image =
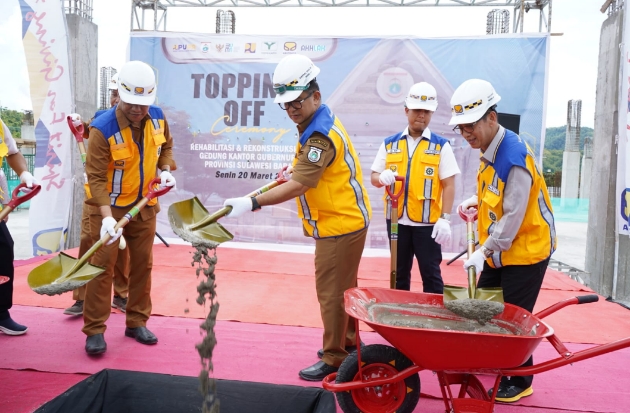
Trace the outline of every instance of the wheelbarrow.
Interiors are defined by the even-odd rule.
[[[11,200],[4,207],[0,212],[0,221],[2,221],[10,212],[16,208],[21,204],[29,200],[39,193],[41,189],[41,185],[34,185],[29,192],[25,192],[23,195],[19,195],[20,190],[27,188],[27,184],[21,183],[13,190]],[[3,284],[9,281],[9,277],[0,274],[0,284]]]
[[[555,336],[553,328],[541,320],[549,315],[569,305],[598,302],[598,295],[588,295],[570,298],[559,302],[535,314],[510,304],[505,304],[505,311],[491,321],[512,334],[504,334],[396,326],[380,322],[383,311],[391,311],[394,315],[413,316],[421,314],[427,319],[439,323],[472,322],[445,310],[441,295],[369,287],[348,289],[344,294],[345,311],[356,320],[357,342],[359,339],[359,321],[363,321],[394,346],[372,345],[359,348],[345,359],[338,371],[325,377],[322,384],[325,389],[336,393],[339,405],[345,413],[360,411],[366,413],[411,413],[418,403],[420,394],[420,381],[418,373],[422,370],[430,370],[436,373],[447,413],[492,413],[501,376],[525,376],[540,373],[572,363],[608,353],[630,346],[630,337],[573,353]],[[560,357],[527,367],[520,367],[531,355],[544,338],[558,351]],[[496,376],[491,396],[476,375]],[[453,385],[460,386],[458,392],[451,391]]]

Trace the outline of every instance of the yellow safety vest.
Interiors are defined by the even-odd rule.
[[[409,159],[406,135],[401,133],[385,138],[386,158],[386,168],[398,173],[398,176],[405,176],[405,184],[404,193],[398,211],[398,218],[402,217],[403,209],[407,209],[407,215],[411,221],[420,223],[435,224],[442,213],[442,186],[438,173],[442,149],[447,140],[439,135],[432,133],[430,139],[422,138]],[[388,196],[386,191],[384,198],[385,208],[385,216],[389,219],[391,215],[391,206],[388,202]],[[399,193],[402,183],[397,181],[394,185],[394,193]]]
[[[8,146],[5,141],[4,124],[1,120],[0,122],[0,168],[2,168],[4,162],[4,158],[8,155]],[[5,194],[0,188],[0,201],[4,201],[11,195]],[[3,208],[3,202],[0,202],[0,212]]]
[[[521,189],[529,192],[528,203],[523,221],[508,251],[496,251],[487,261],[491,267],[498,268],[508,265],[526,265],[538,263],[551,256],[557,246],[557,241],[554,223],[554,217],[548,192],[544,179],[536,164],[534,154],[526,143],[515,133],[506,129],[497,147],[494,163],[490,162],[480,162],[477,193],[479,198],[478,221],[480,244],[483,245],[503,215],[503,201],[505,184],[512,167],[522,167],[526,169],[532,178],[532,187]]]
[[[297,146],[297,154],[313,133],[318,132],[329,138],[335,152],[335,157],[331,164],[327,166],[320,179],[316,188],[309,188],[305,194],[297,198],[298,215],[302,218],[304,230],[310,236],[314,238],[325,238],[349,234],[368,227],[371,217],[371,208],[367,192],[362,183],[363,179],[359,160],[348,135],[340,121],[325,104],[321,106],[314,115],[312,121],[302,134]]]
[[[151,119],[146,121],[140,142],[134,142],[130,126],[121,131],[116,118],[116,110],[110,110],[98,117],[92,122],[91,127],[100,130],[108,141],[111,151],[111,156],[107,173],[108,184],[107,188],[110,193],[110,205],[116,207],[127,207],[133,205],[148,193],[150,181],[156,177],[157,164],[161,151],[161,147],[166,141],[164,133],[164,116],[162,111],[159,107],[151,106],[148,111]],[[152,206],[157,203],[157,199],[152,199],[147,205]]]

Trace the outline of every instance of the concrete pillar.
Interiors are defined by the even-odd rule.
[[[584,154],[582,160],[580,182],[579,198],[584,199],[588,199],[590,192],[591,175],[592,163],[592,140],[586,137],[584,145]]]
[[[98,43],[98,32],[97,25],[81,15],[75,14],[66,14],[70,52],[70,57],[72,64],[72,90],[76,107],[75,111],[85,120],[91,119],[96,111],[98,71],[97,59]],[[84,186],[83,167],[78,147],[74,144],[73,149],[72,169],[74,173],[73,182],[74,186],[72,207],[66,244],[66,248],[72,248],[79,245],[80,237],[80,225],[83,203],[85,197]]]
[[[593,160],[591,178],[585,268],[590,275],[587,278],[587,285],[602,295],[610,296],[613,289],[613,278],[615,263],[616,203],[616,174],[617,168],[616,137],[618,133],[618,122],[620,50],[619,45],[622,39],[624,8],[608,16],[602,25],[600,43],[595,115],[594,123]],[[616,287],[616,299],[630,301],[630,240],[625,236],[619,236],[618,276]]]
[[[561,186],[561,203],[563,204],[565,199],[578,199],[578,190],[580,171],[580,152],[568,151],[564,151],[563,154],[562,179]]]

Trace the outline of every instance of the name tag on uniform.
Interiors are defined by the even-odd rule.
[[[387,150],[387,154],[399,153],[403,152],[401,150],[396,148],[397,149],[391,149]]]
[[[160,128],[161,129],[154,129],[152,133],[154,135],[164,134],[164,129]]]
[[[499,196],[500,193],[498,189],[495,187],[491,185],[488,185],[487,189],[491,192],[498,196]]]
[[[429,154],[436,155],[440,154],[440,151],[436,150],[428,150],[428,149],[424,151],[425,154]]]

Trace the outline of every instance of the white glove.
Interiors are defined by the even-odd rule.
[[[238,217],[247,212],[252,210],[253,206],[252,201],[250,197],[240,197],[238,198],[234,198],[226,199],[223,205],[224,207],[231,206],[232,209],[228,216],[233,218]]]
[[[386,186],[393,184],[397,175],[397,172],[394,172],[389,169],[387,169],[382,172],[381,173],[379,177],[379,182],[383,185],[388,185]]]
[[[176,181],[173,175],[168,171],[165,170],[160,173],[161,185],[163,187],[171,187],[175,186],[176,182]]]
[[[39,183],[33,176],[30,172],[26,171],[23,171],[20,175],[20,182],[26,184],[28,188],[32,188],[34,184],[35,185],[38,185]]]
[[[458,206],[458,211],[460,207],[463,211],[465,211],[471,207],[477,208],[478,206],[478,199],[477,195],[473,195],[473,196],[465,200]]]
[[[76,113],[73,113],[69,115],[75,128],[77,128],[81,126],[82,124],[82,120],[80,115]]]
[[[120,237],[119,248],[120,250],[124,250],[126,247],[127,246],[126,241],[124,236],[122,236]]]
[[[451,237],[451,232],[450,223],[446,220],[442,218],[438,218],[438,219],[434,226],[431,237],[435,239],[436,243],[442,245],[446,244],[450,241]]]
[[[105,217],[102,221],[102,226],[100,232],[101,239],[107,232],[112,238],[105,245],[110,245],[118,239],[122,235],[123,229],[121,228],[116,232],[114,228],[117,222],[113,217]]]
[[[289,165],[286,169],[282,171],[284,181],[285,180],[290,180],[292,175],[293,169],[294,169],[292,165]]]
[[[478,275],[482,272],[484,263],[486,258],[480,248],[473,253],[469,259],[464,262],[464,270],[468,271],[469,266],[475,266],[476,274]]]

